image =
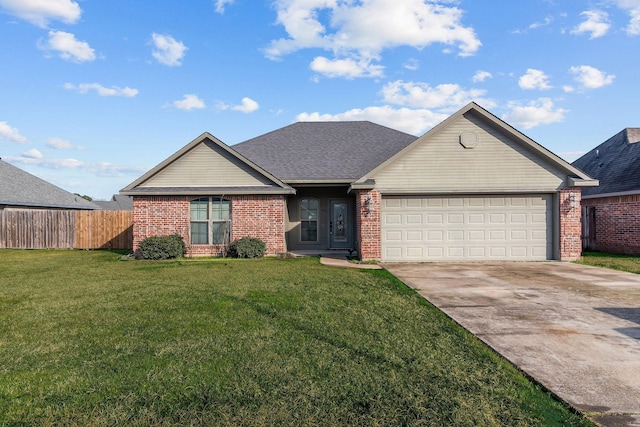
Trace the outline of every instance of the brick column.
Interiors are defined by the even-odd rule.
[[[357,192],[356,197],[356,210],[355,214],[356,220],[356,240],[359,257],[363,261],[381,259],[381,196],[379,190],[362,190]]]
[[[562,189],[559,194],[560,216],[560,259],[563,261],[575,261],[580,259],[582,253],[581,218],[581,190],[574,188]]]

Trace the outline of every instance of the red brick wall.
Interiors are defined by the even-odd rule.
[[[582,201],[583,206],[595,206],[595,216],[596,220],[595,229],[596,247],[598,251],[635,255],[640,255],[640,195],[628,195],[624,196],[607,197],[592,199],[586,199]]]
[[[381,196],[379,191],[374,190],[368,191],[359,191],[356,195],[356,241],[360,259],[364,261],[368,260],[381,259]],[[365,203],[370,197],[371,204]]]
[[[134,250],[136,250],[141,240],[149,236],[177,234],[182,236],[191,255],[222,255],[224,249],[223,245],[190,245],[190,228],[189,207],[190,201],[200,196],[133,196],[133,222]],[[264,241],[267,247],[266,255],[275,255],[286,251],[285,236],[285,198],[281,195],[267,196],[250,195],[246,196],[224,196],[231,201],[232,209],[232,223],[231,240],[246,237],[257,237]]]
[[[580,259],[582,252],[582,242],[581,235],[582,231],[581,224],[581,190],[574,188],[560,190],[559,194],[560,216],[560,259],[563,261],[574,261]]]

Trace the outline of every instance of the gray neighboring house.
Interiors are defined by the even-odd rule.
[[[0,159],[0,210],[25,209],[62,209],[85,210],[100,210],[99,206],[81,197],[66,191]]]
[[[117,211],[133,211],[133,202],[131,196],[126,196],[118,194],[114,194],[111,199],[107,201],[97,200],[93,200],[93,203],[99,206],[102,210]]]
[[[599,187],[584,187],[582,194],[583,218],[583,246],[588,250],[596,250],[608,252],[640,255],[640,128],[626,128],[593,149],[574,162],[573,165],[599,181]]]

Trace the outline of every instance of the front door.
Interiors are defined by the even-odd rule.
[[[350,227],[349,218],[348,203],[345,201],[331,201],[330,212],[330,224],[329,228],[330,232],[330,248],[351,248],[351,238],[349,228]]]

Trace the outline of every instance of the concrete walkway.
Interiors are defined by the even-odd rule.
[[[542,262],[538,263],[455,263],[383,264],[385,268],[517,366],[575,408],[603,426],[640,426],[640,275],[568,263]]]

